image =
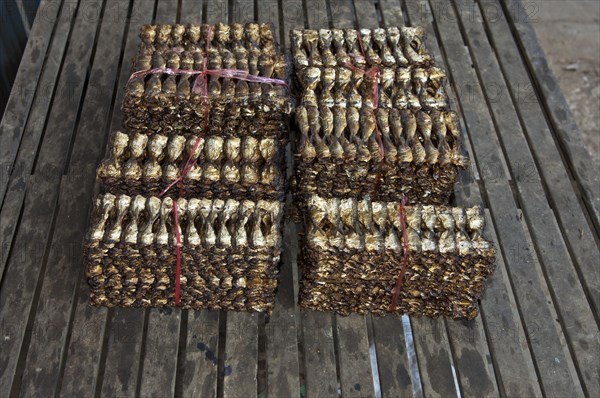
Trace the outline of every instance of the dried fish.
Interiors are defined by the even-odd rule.
[[[301,257],[300,306],[321,311],[334,311],[342,315],[371,312],[378,314],[389,312],[393,288],[401,269],[404,253],[401,242],[403,229],[408,228],[409,235],[408,265],[404,282],[399,293],[399,302],[395,312],[426,316],[471,319],[478,314],[477,302],[494,267],[495,248],[483,238],[483,216],[479,207],[465,209],[442,206],[405,206],[407,221],[405,227],[399,223],[399,202],[371,202],[367,199],[325,199],[312,196],[304,219],[306,235],[303,235]],[[340,246],[340,236],[345,238],[345,245]]]

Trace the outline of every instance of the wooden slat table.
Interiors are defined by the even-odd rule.
[[[401,0],[178,0],[42,0],[0,128],[0,386],[3,396],[280,397],[354,397],[541,396],[558,397],[599,396],[600,221],[600,181],[530,25],[539,8],[551,5],[513,0],[444,1]],[[496,270],[481,301],[481,315],[471,322],[388,316],[342,316],[298,310],[295,300],[298,288],[297,254],[299,226],[286,216],[280,285],[274,315],[199,311],[90,308],[80,253],[94,186],[95,167],[102,157],[109,131],[120,128],[123,90],[139,40],[137,34],[142,23],[271,22],[284,48],[289,44],[288,31],[293,28],[424,26],[428,32],[428,44],[438,63],[448,71],[451,105],[460,115],[464,147],[475,163],[459,177],[454,200],[457,205],[482,205],[486,210],[489,236],[499,247]],[[288,155],[288,176],[292,169],[292,158]]]

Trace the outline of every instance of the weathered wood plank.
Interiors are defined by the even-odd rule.
[[[328,0],[331,12],[332,26],[336,28],[355,28],[355,19],[353,13],[353,5],[352,0]]]
[[[2,155],[0,159],[10,159],[14,155],[15,163],[11,173],[12,162],[0,162],[0,184],[6,184],[8,188],[4,202],[0,199],[2,206],[0,216],[1,245],[3,254],[0,258],[0,278],[3,275],[9,250],[13,243],[13,239],[20,213],[17,209],[22,208],[22,203],[25,192],[25,182],[31,172],[44,128],[45,122],[53,96],[53,89],[61,69],[71,26],[71,22],[75,16],[74,10],[69,7],[63,7],[56,22],[56,27],[39,81],[38,95],[35,96],[24,126],[23,136],[18,149],[14,147],[14,153],[9,156]],[[1,151],[9,148],[9,144],[4,142],[10,135],[7,130],[0,130]],[[58,9],[58,4],[52,2],[45,5],[50,9],[40,8],[40,12],[48,12],[50,16],[57,18],[51,11],[54,6]],[[2,127],[7,129],[6,121],[10,122],[11,118],[7,107]],[[57,170],[48,170],[49,175]],[[35,86],[30,90],[35,91]],[[4,198],[3,193],[0,198]]]
[[[122,40],[127,12],[120,9],[120,3],[116,1],[109,1],[106,6],[102,25],[97,43],[95,57],[82,112],[86,117],[79,126],[78,138],[89,136],[83,143],[79,140],[75,143],[71,165],[76,171],[63,180],[57,222],[64,227],[57,230],[54,236],[39,299],[34,325],[34,329],[52,329],[52,335],[44,335],[31,341],[23,377],[21,393],[28,396],[53,393],[58,386],[63,352],[63,347],[66,342],[75,291],[82,273],[81,264],[81,237],[86,226],[88,210],[93,187],[95,164],[89,162],[99,150],[97,142],[102,140],[110,106],[110,100],[106,100],[105,96],[112,91],[116,78],[118,65],[112,61],[119,56],[120,49],[113,44]]]
[[[357,20],[359,28],[364,28],[371,29],[379,27],[379,22],[374,2],[373,0],[353,0]]]
[[[381,392],[383,397],[403,397],[412,395],[413,389],[411,377],[406,350],[406,343],[403,332],[403,327],[402,318],[391,314],[381,317],[373,317],[374,342],[377,354],[378,366]]]
[[[184,24],[190,23],[197,24],[201,24],[202,20],[203,0],[181,0],[181,4],[180,17],[179,23]]]
[[[143,358],[141,365],[142,371],[139,390],[142,397],[148,397],[152,396],[163,397],[175,396],[175,379],[177,364],[181,310],[169,308],[161,309],[153,308],[148,311],[148,325]]]
[[[289,1],[285,1],[285,5],[282,10],[283,18],[281,22],[283,32],[282,43],[286,49],[289,49],[290,37],[289,35],[291,30],[296,29],[305,29],[304,16],[303,5],[302,0],[291,0]]]
[[[541,375],[544,390],[547,394],[578,395],[582,393],[572,361],[564,343],[563,333],[552,320],[556,318],[556,313],[541,270],[531,254],[532,248],[526,246],[526,261],[534,266],[523,267],[519,260],[514,262],[508,261],[512,282],[519,287],[516,292],[526,325],[531,328],[534,321],[538,325],[543,322],[544,345],[531,342]],[[491,117],[485,103],[485,98],[480,87],[474,86],[470,93],[459,97],[460,103],[475,151],[475,158],[479,164],[499,164],[502,157],[498,140],[491,124]],[[517,208],[506,175],[491,178],[482,175],[488,199],[503,249],[525,245],[525,235],[520,225],[514,223],[513,218]],[[472,67],[470,56],[462,41],[462,37],[457,25],[446,16],[456,17],[451,8],[447,9],[444,17],[438,15],[439,9],[433,8],[444,50],[448,56],[447,60],[453,84],[459,87],[467,82],[477,82],[477,77]],[[536,292],[535,297],[528,296],[527,291]]]
[[[520,42],[516,43],[522,50],[521,54],[527,62],[528,68],[532,73],[530,75],[537,88],[552,125],[552,129],[560,144],[561,152],[565,154],[570,168],[576,177],[578,185],[582,187],[583,195],[591,212],[596,230],[600,231],[600,176],[595,169],[589,153],[586,149],[583,142],[576,123],[558,83],[548,64],[546,57],[537,39],[536,33],[527,17],[528,13],[525,4],[520,0],[508,0],[505,7],[510,11],[504,15],[509,18],[515,37]]]
[[[243,397],[251,397],[257,395],[257,373],[258,351],[258,314],[245,312],[228,312],[227,317],[223,382],[223,396],[232,398]]]
[[[141,341],[138,337],[143,329],[145,320],[145,311],[141,309],[129,309],[117,308],[112,311],[110,322],[110,328],[107,332],[108,336],[105,361],[101,365],[104,370],[100,394],[102,397],[135,396],[139,369],[141,346]],[[100,342],[93,344],[102,346]]]
[[[66,396],[86,394],[85,386],[94,386],[99,382],[98,376],[104,364],[100,363],[105,335],[105,324],[112,325],[107,331],[106,362],[112,364],[104,369],[100,394],[109,397],[113,391],[135,394],[137,381],[142,332],[144,324],[144,311],[139,309],[115,309],[111,311],[111,319],[106,319],[110,312],[105,308],[96,308],[88,306],[88,289],[85,278],[81,278],[77,293],[77,301],[72,328],[73,334],[69,343],[61,393]],[[148,15],[152,16],[155,0],[136,0],[132,6],[130,19],[127,28],[127,36],[117,86],[117,96],[112,106],[112,116],[109,129],[105,128],[106,122],[91,118],[82,118],[75,142],[69,169],[69,174],[78,173],[77,167],[82,164],[97,165],[105,150],[99,143],[104,142],[108,131],[120,128],[121,114],[120,107],[123,90],[131,69],[129,64],[137,49],[139,28],[141,24],[149,22]],[[105,100],[96,99],[90,103],[100,107],[109,106],[114,85],[110,85],[96,93]],[[106,74],[101,68],[100,73],[92,73],[89,84],[99,84],[104,78],[113,81],[115,71]],[[119,3],[118,13],[127,15],[127,10],[123,8],[123,3]],[[114,55],[105,61],[114,63],[114,59],[118,59],[118,55]],[[81,374],[79,365],[91,371]],[[93,180],[93,174],[84,178]],[[125,351],[129,355],[121,355]],[[84,114],[90,113],[84,110]]]
[[[308,26],[312,29],[327,29],[329,26],[329,19],[326,0],[306,0],[306,15],[308,22]]]
[[[296,303],[295,285],[293,275],[293,267],[297,267],[296,260],[298,251],[295,226],[290,218],[285,221],[283,238],[285,243],[282,255],[278,289],[273,313],[266,327],[267,375],[268,397],[289,397],[298,395],[300,390],[298,354],[297,331],[296,321],[298,313]]]
[[[44,0],[39,6],[37,15],[22,56],[20,66],[14,80],[12,94],[8,99],[4,113],[0,123],[0,205],[2,205],[8,188],[10,174],[17,156],[19,145],[25,134],[26,124],[35,99],[46,91],[48,82],[41,77],[47,51],[52,40],[57,43],[51,47],[50,55],[64,47],[66,37],[70,26],[63,21],[70,19],[67,10],[62,10],[59,22],[60,0]],[[54,76],[52,82],[56,81]],[[66,28],[67,33],[63,33]],[[34,96],[37,91],[38,96]]]
[[[565,332],[573,348],[574,358],[590,395],[599,395],[598,378],[593,376],[600,373],[599,360],[594,353],[600,350],[593,336],[598,335],[598,327],[582,286],[572,266],[573,261],[570,256],[553,213],[549,206],[534,160],[529,150],[522,130],[514,127],[519,125],[518,117],[494,53],[486,37],[482,22],[482,18],[478,8],[461,9],[460,16],[479,74],[485,93],[488,97],[494,95],[495,101],[488,101],[495,117],[496,130],[501,137],[505,155],[512,171],[530,234],[537,247],[537,253],[545,270],[546,277],[553,291],[560,314],[565,325]],[[493,87],[493,93],[487,87]],[[546,242],[554,242],[550,246]],[[578,307],[577,311],[571,310]]]
[[[533,155],[538,165],[540,174],[546,188],[546,195],[559,223],[562,233],[579,270],[578,274],[596,313],[600,312],[600,274],[597,266],[600,262],[600,251],[594,237],[594,233],[582,211],[577,193],[573,189],[573,184],[562,161],[560,152],[556,146],[551,130],[546,121],[542,107],[539,102],[518,48],[511,35],[506,34],[511,31],[504,14],[500,12],[495,16],[483,14],[491,40],[511,94],[517,103],[516,109],[523,124],[523,129]],[[501,10],[501,5],[495,2],[491,6]]]
[[[373,378],[370,359],[369,343],[367,333],[366,317],[362,315],[354,314],[345,317],[336,315],[336,332],[339,358],[338,359],[340,372],[339,376],[342,396],[347,397],[374,397],[375,395]]]
[[[65,61],[57,85],[57,90],[55,94],[34,171],[44,173],[48,167],[53,167],[60,171],[64,170],[68,158],[72,135],[76,126],[81,108],[81,101],[84,90],[96,38],[97,28],[102,16],[103,4],[102,0],[90,0],[79,6],[70,41],[65,57]]]
[[[183,397],[217,397],[218,362],[217,353],[219,338],[219,313],[214,311],[196,311],[188,310],[187,337],[184,353],[185,357],[180,360],[182,366],[178,371],[177,377],[179,385],[176,391],[180,391]]]
[[[220,22],[228,22],[229,20],[228,13],[229,15],[228,6],[228,1],[212,0],[205,0],[202,6],[206,6],[206,15],[203,14],[203,21],[205,18],[206,23],[213,24]]]
[[[308,397],[330,397],[337,395],[337,386],[336,359],[332,326],[332,314],[328,313],[312,311],[304,311],[302,314],[303,338],[303,344],[305,364],[306,391]]]
[[[542,394],[528,343],[528,336],[520,321],[517,304],[515,300],[508,275],[503,253],[499,249],[496,255],[495,271],[486,285],[486,289],[482,298],[480,306],[485,325],[487,339],[494,363],[496,376],[503,396],[518,397],[541,396]],[[486,238],[492,241],[497,249],[501,247],[493,227],[491,216],[488,210],[485,210],[486,220]],[[532,331],[532,335],[536,332]]]
[[[18,394],[20,375],[18,371],[18,364],[21,360],[20,353],[27,353],[27,345],[30,339],[36,339],[38,334],[47,333],[49,330],[26,330],[31,311],[35,309],[34,299],[40,277],[45,265],[45,256],[53,231],[53,223],[58,191],[58,184],[56,180],[36,176],[32,176],[28,181],[23,214],[15,239],[18,244],[11,253],[0,292],[0,324],[2,328],[2,344],[0,352],[0,390],[9,394],[14,386],[14,394]]]
[[[404,20],[403,13],[400,0],[380,0],[378,1],[383,21],[383,26],[388,27],[399,27],[404,25]]]
[[[255,15],[254,0],[233,0],[231,6],[231,14],[232,22],[246,23],[255,21]]]

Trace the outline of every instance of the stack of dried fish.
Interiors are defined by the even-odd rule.
[[[400,200],[405,195],[410,203],[443,204],[448,202],[458,175],[458,169],[466,164],[465,158],[461,155],[458,140],[460,133],[456,115],[452,112],[433,111],[429,112],[378,108],[374,112],[365,108],[341,107],[336,105],[331,108],[325,106],[309,107],[300,106],[296,108],[296,120],[300,128],[297,156],[296,181],[301,201],[310,195],[316,194],[325,197],[337,197],[344,198],[371,195],[372,199],[388,201]]]
[[[287,87],[276,83],[252,82],[230,77],[233,70],[246,72],[255,77],[286,80],[287,66],[284,55],[278,49],[269,25],[250,23],[245,25],[237,24],[228,25],[219,23],[215,25],[147,25],[142,28],[141,36],[142,42],[134,64],[134,74],[127,85],[122,109],[126,126],[138,131],[150,131],[166,133],[175,130],[187,129],[192,134],[201,133],[208,115],[209,132],[224,135],[234,135],[242,130],[245,134],[263,137],[270,136],[279,136],[284,132],[290,108],[289,94]],[[207,81],[199,72],[209,70]]]
[[[283,205],[279,202],[194,199],[177,199],[178,221],[181,246],[181,307],[258,311],[270,313],[274,300],[278,262],[282,248],[280,230]],[[91,288],[91,301],[93,305],[128,307],[155,307],[175,305],[176,256],[177,234],[173,211],[173,199],[151,197],[104,194],[96,199],[90,228],[85,247],[86,274]]]
[[[400,289],[396,312],[414,315],[438,316],[472,319],[478,314],[477,301],[483,291],[485,280],[493,272],[495,251],[491,243],[483,238],[484,220],[479,207],[457,208],[442,206],[418,205],[405,207],[406,225],[402,222],[399,202],[372,202],[367,199],[326,199],[314,196],[309,199],[305,222],[306,232],[302,258],[302,276],[299,301],[304,308],[335,311],[341,314],[374,312],[379,313],[389,312],[393,289],[402,267],[404,251],[403,230],[407,231],[408,265],[403,284]]]
[[[433,61],[425,45],[425,30],[421,27],[391,27],[386,29],[363,29],[359,31],[351,29],[292,30],[290,35],[292,53],[295,68],[299,72],[307,66],[345,67],[349,64],[362,69],[383,65],[387,67],[400,66],[429,66]]]
[[[444,88],[446,77],[444,71],[434,66],[426,68],[380,68],[380,73],[375,82],[375,76],[343,67],[331,68],[325,68],[311,67],[305,68],[299,76],[302,90],[300,103],[305,106],[316,106],[323,105],[329,107],[335,106],[360,108],[367,107],[371,109],[375,107],[375,98],[377,98],[377,107],[382,108],[410,109],[414,111],[422,109],[427,111],[432,110],[447,110],[449,101]],[[377,95],[373,92],[376,87]]]
[[[101,164],[96,173],[103,191],[115,194],[141,195],[148,196],[158,195],[180,176],[182,170],[188,161],[193,165],[183,177],[183,190],[188,197],[247,199],[256,200],[261,199],[282,200],[284,195],[284,148],[281,142],[273,138],[257,139],[251,136],[231,137],[209,136],[199,141],[193,156],[190,156],[196,143],[197,137],[186,137],[179,135],[166,136],[159,134],[148,135],[136,133],[131,136],[116,131],[111,137],[110,154]],[[179,194],[179,188],[175,187],[166,193],[172,196]]]

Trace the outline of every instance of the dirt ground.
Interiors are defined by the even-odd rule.
[[[532,20],[534,28],[553,72],[556,77],[579,127],[588,150],[600,166],[600,130],[599,126],[600,108],[600,0],[586,1],[573,0],[563,1],[538,1],[537,17]]]

